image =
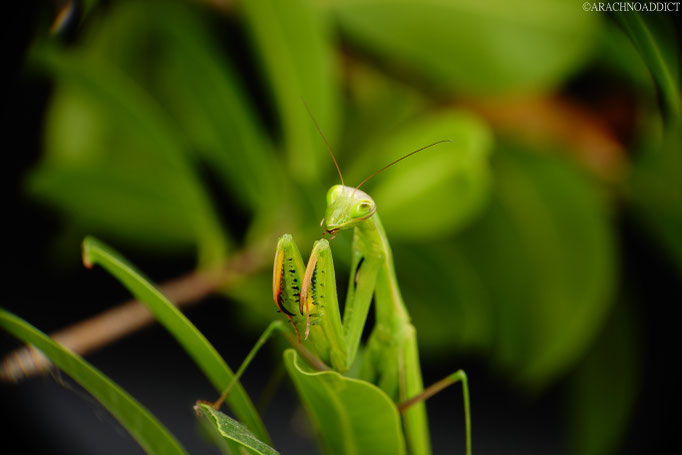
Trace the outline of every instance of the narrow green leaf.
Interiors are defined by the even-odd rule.
[[[51,339],[46,335],[18,317],[0,308],[0,327],[7,331],[19,339],[36,347],[58,367],[70,376],[98,400],[127,430],[146,452],[153,454],[182,454],[186,453],[179,443],[158,420],[138,402],[103,374],[80,357],[68,350]]]
[[[257,453],[263,455],[276,455],[280,453],[254,436],[252,432],[242,424],[210,406],[202,403],[200,406],[203,414],[224,438],[234,441],[243,446],[253,450]]]
[[[598,54],[594,59],[595,69],[604,74],[604,77],[625,82],[637,93],[653,100],[656,93],[656,84],[651,73],[635,45],[624,30],[617,24],[611,21],[605,21],[601,36]]]
[[[326,163],[329,158],[325,147],[303,105],[305,100],[333,148],[338,133],[339,109],[339,96],[334,67],[331,28],[327,20],[312,7],[310,0],[245,0],[239,2],[239,9],[251,35],[254,49],[261,60],[280,118],[289,167],[298,180],[307,183],[319,178],[320,163]],[[330,165],[322,169],[333,169]]]
[[[616,13],[614,15],[635,45],[650,71],[660,90],[668,114],[677,120],[681,114],[677,52],[674,42],[676,42],[673,31],[667,39],[661,39],[649,26],[642,16],[636,11]],[[656,19],[664,21],[668,18],[660,17]],[[659,28],[663,25],[671,26],[667,24],[657,24]]]
[[[146,305],[159,321],[173,336],[195,362],[220,394],[232,381],[234,374],[216,350],[194,325],[160,292],[138,271],[115,251],[96,239],[89,237],[83,241],[83,261],[89,268],[98,263],[115,277],[138,299]],[[261,440],[269,443],[270,439],[260,417],[243,387],[238,382],[227,399],[228,404],[238,418]]]
[[[402,432],[400,418],[397,408],[388,396],[379,388],[365,381],[345,377],[334,371],[315,372],[300,359],[294,349],[287,349],[284,354],[285,365],[311,418],[322,438],[325,447],[329,454],[382,455],[397,455],[405,453],[405,444]]]
[[[678,273],[682,274],[682,195],[682,128],[682,124],[678,122],[669,126],[662,141],[650,134],[645,139],[642,149],[635,160],[628,187],[635,211],[642,225],[648,230],[653,241],[658,244],[676,268]]]
[[[378,56],[400,70],[407,69],[445,90],[484,93],[518,90],[541,90],[556,86],[581,67],[588,59],[598,31],[599,15],[585,13],[577,2],[570,0],[556,0],[542,1],[526,0],[511,2],[503,0],[480,2],[473,0],[460,1],[436,0],[425,2],[418,0],[334,0],[321,3],[330,9],[343,31],[356,46]]]

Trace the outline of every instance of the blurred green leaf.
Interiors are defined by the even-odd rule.
[[[605,328],[571,377],[568,400],[570,432],[574,455],[606,455],[616,453],[634,405],[640,368],[640,359],[632,312],[622,301],[616,308]]]
[[[579,358],[601,327],[611,305],[616,272],[615,246],[607,209],[596,188],[579,169],[560,157],[504,147],[496,153],[495,196],[490,211],[457,241],[484,281],[496,310],[494,356],[495,360],[519,380],[530,385],[545,385],[566,370]]]
[[[200,405],[202,412],[218,432],[225,438],[231,441],[235,441],[242,446],[253,450],[257,453],[263,455],[276,455],[280,453],[254,436],[249,429],[244,426],[237,421],[210,406],[205,404]]]
[[[210,34],[212,23],[186,4],[174,2],[118,2],[108,13],[105,20],[92,29],[86,51],[94,55],[104,55],[132,77],[147,90],[175,121],[192,151],[219,177],[220,181],[247,211],[262,214],[276,206],[282,191],[282,182],[272,148],[240,81],[226,56]]]
[[[391,134],[416,117],[428,107],[428,98],[414,87],[387,74],[365,62],[355,61],[345,70],[348,72],[346,81],[349,101],[346,105],[345,125],[342,140],[342,157],[341,161],[342,170],[346,173],[346,163],[353,166],[357,160],[362,158],[360,154],[368,143]],[[372,170],[364,168],[358,178]]]
[[[658,86],[668,114],[678,120],[680,116],[680,100],[678,60],[675,33],[669,21],[665,16],[651,15],[647,20],[653,22],[652,26],[648,25],[646,20],[636,11],[615,13],[614,16],[626,32],[637,48]]]
[[[121,169],[99,165],[90,167],[42,166],[31,173],[28,183],[31,192],[44,201],[70,215],[71,219],[83,230],[91,230],[117,238],[125,238],[146,248],[157,247],[168,249],[191,249],[195,244],[195,237],[190,219],[179,210],[172,190],[174,182],[168,182],[167,186],[158,184],[167,180],[168,174],[161,174],[153,181],[136,178],[134,174]]]
[[[54,341],[46,335],[18,317],[0,308],[0,327],[7,331],[19,339],[36,347],[58,367],[74,379],[105,407],[122,425],[147,453],[180,454],[186,453],[179,443],[158,420],[138,402],[107,377],[84,360]]]
[[[239,10],[252,38],[252,47],[260,60],[278,111],[289,167],[294,179],[304,183],[320,180],[320,169],[333,170],[332,166],[319,166],[329,160],[324,144],[306,110],[303,101],[307,103],[329,142],[333,148],[338,134],[338,123],[340,119],[339,98],[336,76],[332,38],[332,31],[327,20],[314,9],[308,0],[245,0],[238,3]]]
[[[490,190],[489,154],[492,143],[492,134],[483,123],[475,117],[464,112],[444,111],[412,121],[395,134],[378,143],[369,146],[367,155],[373,157],[369,168],[365,171],[366,175],[407,153],[439,140],[448,140],[452,142],[439,144],[425,150],[377,177],[370,192],[377,205],[380,216],[391,239],[418,241],[431,241],[436,237],[444,237],[463,227],[485,207]]]
[[[594,59],[600,70],[604,70],[610,79],[626,81],[635,88],[634,94],[643,95],[655,100],[656,86],[651,74],[636,47],[621,27],[610,21],[605,21],[600,43],[599,56]]]
[[[500,0],[486,2],[438,0],[426,2],[415,0],[390,1],[386,0],[336,0],[322,3],[330,8],[344,33],[361,49],[365,49],[398,66],[405,67],[443,88],[456,91],[486,93],[519,90],[541,90],[555,86],[574,73],[589,57],[599,26],[599,15],[585,13],[577,2],[566,0],[537,1],[527,0],[512,2]]]
[[[444,356],[445,348],[489,352],[493,361],[511,377],[528,386],[544,386],[564,372],[580,357],[601,327],[610,307],[616,272],[614,242],[607,209],[593,184],[574,166],[560,157],[503,146],[494,153],[494,191],[488,210],[455,239],[417,248],[396,245],[396,267],[422,344],[428,354]]]
[[[641,147],[643,149],[636,159],[628,186],[635,210],[641,222],[650,232],[654,241],[660,245],[677,267],[678,272],[682,273],[682,203],[682,134],[682,125],[678,122],[668,128],[662,141],[649,137]]]
[[[495,308],[488,289],[489,285],[485,280],[485,275],[478,270],[459,245],[451,241],[436,241],[429,244],[412,245],[408,244],[394,244],[393,249],[397,275],[418,335],[420,349],[424,354],[446,358],[449,350],[486,352],[491,349],[495,338]]]
[[[124,237],[131,231],[125,224],[129,217],[117,219],[108,214],[110,210],[124,210],[125,206],[110,207],[91,199],[89,207],[69,202],[75,192],[119,193],[114,200],[110,197],[108,201],[140,207],[144,202],[119,196],[138,193],[140,188],[155,188],[157,194],[163,193],[172,204],[149,205],[137,214],[146,219],[137,223],[140,228],[132,239],[161,237],[168,240],[168,229],[160,224],[183,216],[190,228],[190,234],[198,247],[202,263],[216,263],[224,257],[226,246],[225,237],[208,196],[192,165],[183,152],[184,141],[161,109],[144,91],[117,69],[98,57],[40,47],[32,55],[32,65],[52,75],[59,83],[53,109],[48,113],[45,157],[37,173],[31,178],[31,189],[36,197],[50,201],[73,219],[87,219],[91,226],[97,226]],[[80,181],[88,186],[75,186],[77,181],[69,182],[59,176],[71,173],[83,175],[91,171],[96,175],[106,174],[102,188],[97,188],[98,180],[85,178]],[[113,182],[123,183],[135,181],[134,188],[112,187]],[[60,182],[65,186],[54,185]]]
[[[262,330],[263,325],[277,317],[277,309],[273,301],[272,288],[272,270],[265,270],[265,271],[245,277],[236,283],[223,290],[224,294],[229,298],[239,301],[242,305],[237,309],[238,313],[238,318],[242,327],[252,327],[254,331]],[[273,246],[273,258],[274,256],[274,244]]]
[[[234,374],[213,346],[179,310],[138,271],[114,250],[92,237],[87,237],[83,243],[83,261],[89,268],[96,264],[103,267],[123,284],[134,296],[148,307],[162,325],[167,329],[190,356],[220,394],[232,382]],[[270,443],[269,436],[260,417],[243,387],[237,382],[227,399],[227,403],[240,420],[249,427],[260,440]]]
[[[326,449],[330,454],[352,454],[392,455],[405,453],[405,444],[402,433],[400,418],[397,408],[388,396],[379,388],[367,382],[345,377],[336,372],[331,371],[317,372],[301,361],[294,350],[288,349],[284,354],[285,365],[312,420],[320,434]]]

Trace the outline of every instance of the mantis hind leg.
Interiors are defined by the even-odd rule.
[[[444,389],[458,382],[462,383],[462,390],[464,406],[465,427],[466,441],[466,454],[471,455],[472,451],[471,428],[470,399],[468,384],[468,379],[466,374],[463,370],[459,370],[428,387],[419,394],[409,399],[398,404],[398,408],[402,414],[416,404],[422,403],[427,399],[438,393]]]
[[[424,391],[421,373],[415,328],[409,323],[402,321],[390,327],[384,324],[377,324],[371,334],[367,346],[360,374],[361,378],[377,384],[396,403],[405,402],[412,397],[420,396]],[[402,414],[402,421],[409,453],[417,455],[431,454],[427,414],[423,400],[415,400]]]
[[[241,377],[255,356],[266,342],[276,330],[281,332],[286,330],[282,321],[272,321],[261,335],[242,363],[230,382],[221,395],[215,402],[208,402],[204,400],[198,400],[197,404],[202,403],[207,404],[217,410],[221,407],[223,403],[235,386],[238,384]],[[195,411],[199,412],[198,406],[195,406]]]
[[[307,350],[305,346],[298,341],[298,338],[291,335],[284,323],[280,320],[276,320],[271,322],[258,339],[234,375],[232,380],[224,390],[220,397],[216,401],[212,402],[202,400],[198,400],[195,406],[195,411],[200,414],[198,404],[207,404],[217,410],[221,407],[224,402],[233,389],[238,384],[241,377],[255,356],[274,333],[281,333],[289,342],[310,364],[314,369],[321,371],[328,370],[328,367]]]

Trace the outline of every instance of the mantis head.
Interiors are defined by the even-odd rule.
[[[368,194],[358,189],[373,177],[406,158],[435,145],[445,142],[451,142],[447,140],[441,140],[420,148],[399,158],[378,170],[365,179],[355,188],[344,185],[343,177],[337,161],[329,144],[307,104],[303,101],[305,107],[314,123],[328,150],[340,177],[341,183],[331,187],[327,194],[327,207],[325,217],[321,223],[325,228],[326,232],[333,235],[340,230],[348,229],[371,217],[376,212],[376,204]]]
[[[343,185],[333,185],[327,193],[327,207],[323,224],[327,232],[332,235],[340,230],[351,228],[370,217],[376,212],[376,204],[368,194],[361,190]]]

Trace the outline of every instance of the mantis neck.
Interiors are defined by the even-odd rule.
[[[409,315],[403,301],[398,284],[393,263],[392,253],[388,239],[378,214],[375,214],[356,227],[358,231],[355,236],[355,241],[359,250],[363,252],[365,260],[380,261],[375,290],[376,299],[375,300],[377,323],[389,325],[398,324],[402,325],[405,321],[409,321]]]

